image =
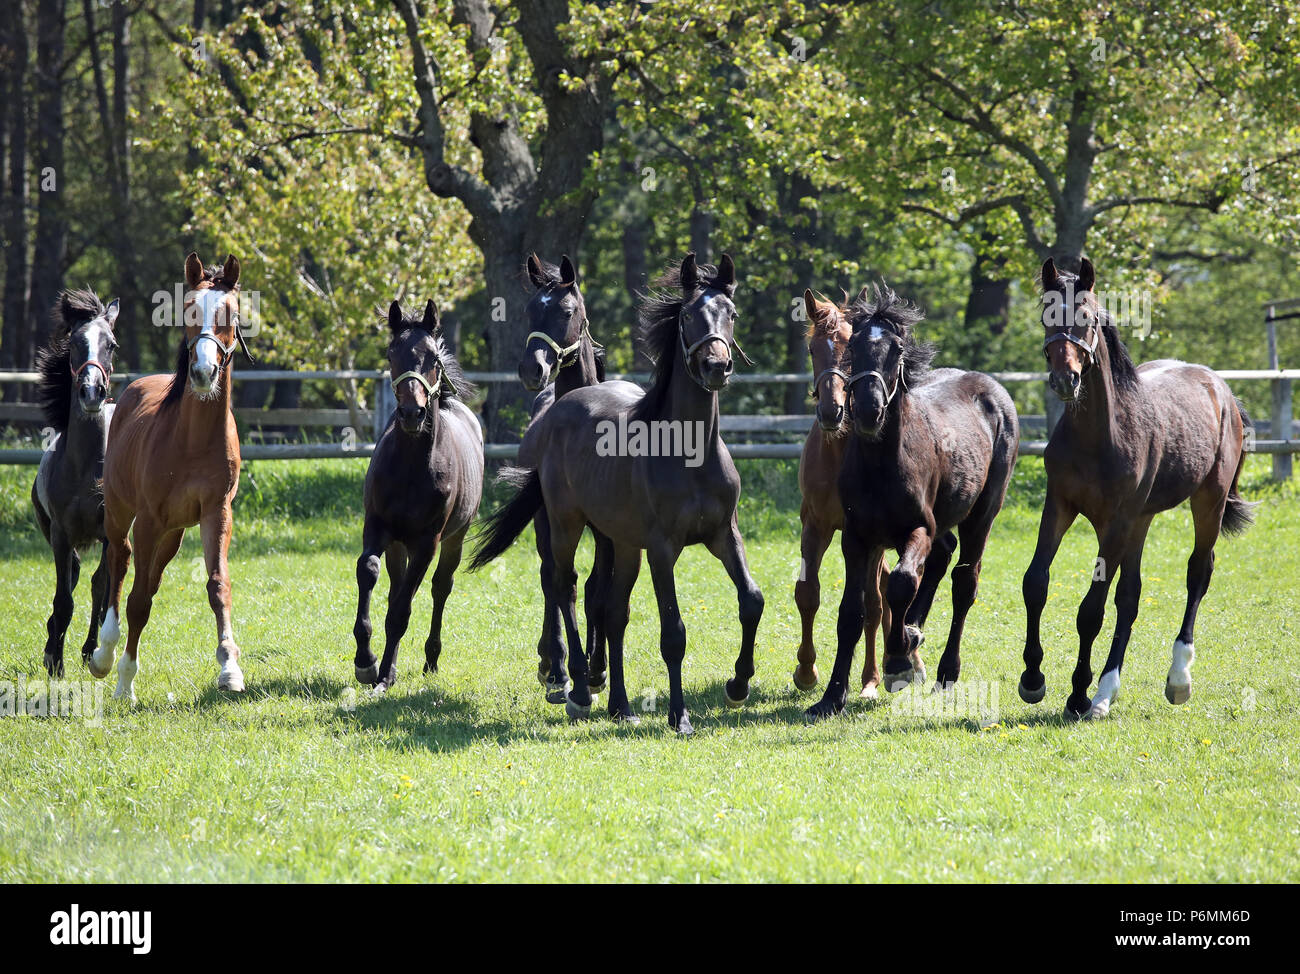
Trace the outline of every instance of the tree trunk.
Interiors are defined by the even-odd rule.
[[[817,210],[803,205],[802,200],[816,195],[816,190],[809,177],[797,171],[791,174],[788,194],[783,208],[786,212],[785,220],[791,228],[792,259],[791,264],[796,293],[801,294],[804,287],[810,286],[814,278],[813,255],[818,241],[819,223]],[[793,320],[790,313],[792,305],[786,304],[780,311],[780,320],[786,332],[785,367],[788,372],[800,372],[809,369],[806,344],[806,322]],[[784,412],[789,415],[808,411],[807,388],[801,384],[791,383],[784,386]]]
[[[47,338],[47,316],[64,284],[67,237],[67,216],[64,204],[64,114],[61,79],[66,19],[66,0],[40,0],[37,7],[36,116],[36,150],[37,209],[28,332],[31,347],[40,347]]]
[[[7,368],[23,367],[27,361],[24,338],[29,291],[28,257],[27,198],[28,177],[26,81],[29,59],[29,51],[24,6],[20,4],[4,26],[4,68],[6,77],[7,99],[4,109],[4,126],[7,132],[7,170],[5,174],[4,201],[5,275],[3,290],[3,323],[0,327],[0,365]]]
[[[971,269],[971,283],[964,314],[965,330],[970,333],[977,328],[986,329],[993,335],[1001,335],[1009,324],[1011,279],[1005,275],[1006,258],[987,258],[981,246],[976,252]],[[980,241],[986,245],[992,243],[992,235],[987,229],[980,233]]]

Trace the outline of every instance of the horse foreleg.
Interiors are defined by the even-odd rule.
[[[686,634],[676,597],[674,571],[681,550],[667,541],[662,541],[646,553],[653,580],[660,618],[660,652],[668,670],[670,695],[668,721],[669,727],[685,737],[694,733],[684,701],[681,670],[686,646]]]
[[[109,570],[108,565],[108,546],[106,542],[100,542],[100,560],[91,580],[92,607],[88,634],[81,650],[82,660],[88,662],[95,647],[97,633],[104,620],[106,608]]]
[[[629,546],[614,546],[611,541],[609,587],[605,596],[603,626],[609,649],[610,692],[608,707],[610,715],[616,722],[639,723],[639,719],[628,703],[623,668],[625,631],[629,620],[631,594],[641,567],[641,549]]]
[[[809,691],[815,688],[819,680],[814,639],[814,623],[820,604],[820,590],[819,571],[825,553],[834,535],[834,529],[823,524],[810,512],[801,512],[804,520],[801,534],[800,551],[801,556],[800,573],[795,585],[795,601],[801,617],[801,638],[797,653],[797,665],[792,677],[795,687],[801,691]]]
[[[847,703],[848,683],[857,642],[864,632],[864,594],[867,587],[875,584],[880,563],[883,559],[883,550],[869,551],[847,523],[841,533],[841,546],[845,567],[845,582],[837,620],[837,650],[831,675],[822,699],[814,706],[805,711],[805,718],[811,722],[827,718],[840,713]]]
[[[908,684],[925,680],[925,671],[919,654],[907,638],[906,627],[898,624],[898,620],[905,620],[918,591],[926,562],[931,550],[932,539],[925,527],[918,527],[911,532],[900,553],[900,559],[891,573],[886,588],[886,596],[894,622],[887,637],[884,667],[886,688],[893,693],[902,689]]]
[[[877,664],[876,643],[877,633],[883,630],[887,639],[891,623],[891,618],[887,602],[885,598],[889,573],[882,549],[878,563],[873,572],[869,567],[863,598],[863,611],[864,659],[860,697],[865,700],[873,701],[878,699],[881,674]]]
[[[1120,685],[1121,671],[1133,624],[1138,614],[1142,587],[1141,576],[1141,563],[1146,534],[1152,518],[1147,517],[1131,532],[1128,553],[1120,566],[1114,601],[1117,614],[1111,648],[1104,666],[1088,715],[1090,719],[1106,718],[1117,696]]]
[[[1022,582],[1022,592],[1026,610],[1026,639],[1023,655],[1025,667],[1018,686],[1019,696],[1027,703],[1039,703],[1046,694],[1045,679],[1040,669],[1043,653],[1040,634],[1041,615],[1048,596],[1050,581],[1050,568],[1062,539],[1077,516],[1077,511],[1055,497],[1049,488],[1041,519],[1035,551]]]
[[[105,678],[111,669],[115,659],[115,648],[120,638],[120,601],[126,573],[132,554],[132,547],[127,532],[131,522],[128,517],[124,522],[109,516],[106,510],[105,524],[107,575],[105,601],[107,606],[98,636],[98,645],[87,661],[88,670],[97,679]]]
[[[238,662],[241,651],[234,640],[231,613],[231,588],[228,565],[228,550],[232,526],[232,519],[229,499],[224,499],[219,507],[201,517],[201,534],[207,578],[207,594],[216,622],[218,642],[215,656],[220,667],[217,684],[219,689],[237,692],[244,691],[244,676]]]
[[[138,672],[138,649],[143,630],[150,617],[153,598],[160,584],[163,570],[179,548],[183,537],[183,529],[164,532],[152,522],[141,523],[138,518],[134,529],[136,574],[127,605],[128,636],[126,650],[118,663],[118,682],[113,698],[135,702],[134,680]]]
[[[589,683],[587,659],[583,651],[576,615],[577,574],[574,565],[574,559],[583,528],[581,520],[568,523],[557,521],[552,510],[548,509],[550,547],[552,559],[552,593],[561,616],[568,645],[569,666],[572,682],[566,693],[566,712],[571,718],[578,719],[589,715],[593,699]]]
[[[587,649],[589,660],[589,682],[592,692],[598,692],[604,688],[606,680],[606,635],[604,621],[606,600],[609,596],[613,566],[613,544],[611,540],[592,527],[595,546],[593,566],[584,589],[584,610],[587,621]]]
[[[384,692],[396,682],[396,663],[401,640],[408,628],[414,595],[419,589],[437,549],[437,538],[428,538],[407,546],[409,559],[400,585],[390,588],[388,604],[385,616],[385,650],[379,665],[375,687],[378,692]]]
[[[538,679],[544,689],[547,703],[562,704],[566,702],[566,693],[569,687],[569,678],[564,661],[565,649],[561,634],[565,624],[554,591],[554,562],[550,539],[550,525],[546,510],[542,507],[534,517],[536,545],[540,559],[539,580],[543,598],[543,629],[537,647],[539,659]]]
[[[62,677],[64,673],[63,649],[66,632],[74,612],[73,594],[79,575],[79,557],[56,522],[51,525],[50,540],[54,555],[56,574],[56,585],[51,614],[47,623],[47,641],[44,649],[43,660],[46,671],[51,677]]]
[[[957,538],[951,530],[937,539],[925,561],[925,568],[915,597],[908,611],[904,633],[910,654],[917,653],[924,642],[924,628],[939,586],[947,570],[958,544]]]
[[[710,550],[722,563],[737,592],[738,604],[738,615],[742,630],[741,646],[734,668],[735,676],[724,685],[724,696],[728,707],[740,707],[749,695],[749,683],[755,672],[753,656],[757,629],[763,613],[764,599],[749,570],[743,541],[734,512],[727,533],[709,546]]]
[[[431,589],[433,607],[429,635],[425,644],[425,658],[423,673],[437,672],[441,648],[441,630],[445,605],[453,587],[453,576],[460,562],[466,529],[462,529],[460,533],[443,540],[437,566],[432,578]]]
[[[1067,719],[1080,719],[1088,714],[1093,704],[1088,694],[1092,682],[1091,649],[1104,621],[1105,602],[1112,580],[1128,553],[1128,539],[1131,525],[1116,518],[1100,530],[1101,541],[1093,572],[1093,580],[1078,610],[1076,626],[1080,641],[1078,660],[1072,675],[1072,692],[1067,699],[1064,715]]]
[[[355,678],[364,685],[373,685],[378,677],[377,663],[370,646],[372,627],[370,609],[372,593],[379,576],[381,555],[389,548],[391,537],[381,521],[375,517],[367,517],[363,529],[363,549],[356,566],[356,577],[358,588],[358,602],[353,634],[357,645],[354,661]],[[390,569],[390,597],[397,587],[397,581],[405,572],[395,577],[391,570],[396,564],[395,557],[390,554],[388,562]]]

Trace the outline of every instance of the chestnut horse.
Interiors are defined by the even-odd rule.
[[[1117,696],[1125,652],[1140,603],[1142,551],[1153,516],[1190,499],[1195,538],[1187,570],[1187,602],[1182,624],[1174,642],[1164,695],[1172,705],[1190,698],[1194,627],[1199,605],[1208,588],[1214,564],[1214,548],[1221,531],[1231,535],[1245,530],[1253,520],[1252,506],[1238,494],[1238,478],[1244,457],[1243,436],[1250,419],[1223,379],[1206,367],[1168,359],[1135,366],[1119,336],[1115,321],[1100,307],[1095,292],[1095,268],[1085,257],[1078,275],[1059,269],[1050,257],[1042,267],[1044,343],[1052,387],[1068,407],[1050,437],[1044,458],[1048,482],[1036,549],[1023,581],[1028,626],[1019,695],[1028,703],[1039,703],[1047,691],[1041,665],[1040,617],[1048,594],[1050,565],[1064,535],[1080,513],[1092,523],[1100,544],[1092,582],[1078,612],[1079,655],[1065,709],[1066,718],[1105,718]],[[1092,645],[1100,630],[1108,588],[1117,574],[1115,632],[1094,698],[1090,699]]]
[[[56,571],[56,589],[44,653],[44,667],[52,677],[64,676],[63,645],[74,611],[73,595],[79,578],[82,553],[100,545],[98,565],[91,579],[92,606],[89,630],[80,654],[87,660],[95,646],[95,636],[104,615],[107,567],[103,538],[103,496],[100,488],[106,441],[114,406],[108,398],[113,352],[117,345],[112,331],[120,308],[116,298],[106,307],[89,289],[62,292],[53,310],[51,340],[36,357],[40,378],[38,395],[45,421],[56,434],[42,456],[31,494],[38,523],[53,552]]]
[[[799,482],[801,493],[801,568],[795,587],[795,600],[801,616],[802,632],[793,682],[800,691],[814,690],[819,678],[815,664],[814,623],[820,604],[819,570],[824,556],[836,532],[843,529],[843,511],[839,495],[838,480],[848,442],[849,430],[845,384],[851,372],[848,349],[852,331],[846,316],[847,308],[815,297],[810,289],[803,292],[808,323],[807,335],[814,376],[811,393],[816,404],[816,420],[807,437],[800,459]],[[911,610],[915,618],[907,636],[918,648],[924,641],[923,629],[938,584],[957,545],[955,534],[946,532],[930,554],[923,583]],[[878,622],[869,617],[864,620],[865,654],[860,697],[867,700],[877,700],[880,677],[875,649],[877,628],[887,636],[892,619],[885,595],[888,567],[882,558],[876,585],[883,614]]]
[[[139,642],[164,570],[179,549],[186,528],[199,524],[203,543],[208,599],[217,623],[218,688],[238,692],[245,688],[231,622],[231,591],[227,560],[232,524],[231,506],[238,484],[242,457],[230,398],[233,355],[240,347],[251,362],[240,328],[238,298],[240,265],[232,254],[222,267],[204,268],[195,252],[185,259],[186,290],[182,312],[183,334],[178,345],[175,375],[148,375],[129,384],[116,408],[104,464],[105,533],[108,547],[108,609],[88,668],[97,679],[108,675],[120,635],[120,596],[134,547],[135,578],[127,606],[128,641],[118,667],[118,684],[113,697],[133,701]]]

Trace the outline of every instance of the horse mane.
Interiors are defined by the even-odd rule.
[[[74,381],[70,366],[71,345],[70,338],[75,328],[105,313],[106,309],[96,294],[89,287],[81,289],[71,289],[62,291],[49,313],[51,333],[48,343],[37,351],[36,364],[40,377],[38,381],[37,399],[47,423],[57,431],[66,431],[70,419],[71,397]]]
[[[1098,326],[1106,345],[1112,383],[1120,392],[1129,392],[1137,389],[1139,381],[1136,366],[1120,336],[1118,327],[1109,313],[1099,306],[1094,292],[1075,292],[1079,294],[1092,294],[1092,303],[1098,319]],[[1079,275],[1058,268],[1057,273],[1062,285],[1054,290],[1058,293],[1065,294],[1065,284],[1079,280]],[[1041,287],[1041,274],[1037,280]]]
[[[826,301],[825,304],[829,304],[831,309],[821,314],[810,314],[806,337],[810,339],[818,337],[829,338],[833,337],[841,321],[847,310],[845,306]],[[824,294],[818,296],[824,298]]]
[[[650,387],[629,413],[629,418],[648,418],[659,414],[673,378],[679,334],[678,320],[684,302],[680,266],[670,266],[640,298],[636,336],[637,347],[653,364]],[[714,279],[718,270],[712,265],[698,264],[699,279],[704,282]]]
[[[891,331],[903,340],[903,378],[906,385],[911,387],[923,380],[937,351],[932,343],[915,341],[911,328],[925,318],[920,308],[898,295],[892,288],[882,282],[873,285],[870,297],[864,291],[848,306],[847,313],[855,336],[863,327],[878,326]]]
[[[434,336],[435,352],[440,368],[445,379],[439,390],[439,406],[450,400],[457,399],[463,402],[473,397],[477,391],[477,386],[467,379],[459,362],[449,349],[443,337],[439,334]],[[413,328],[424,329],[422,313],[418,314],[403,312],[401,325],[403,331]],[[388,311],[381,311],[381,316],[386,326],[388,319]]]

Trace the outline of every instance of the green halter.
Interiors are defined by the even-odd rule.
[[[554,381],[561,369],[577,361],[577,354],[585,336],[594,348],[604,348],[591,337],[589,330],[589,322],[584,319],[578,338],[574,343],[566,347],[562,347],[550,336],[544,332],[534,331],[528,334],[525,341],[526,346],[532,339],[536,338],[549,345],[556,355],[556,363],[547,378],[548,383]]]
[[[438,376],[436,381],[431,384],[424,375],[416,371],[408,371],[392,379],[391,384],[395,395],[401,382],[409,378],[417,380],[425,389],[430,399],[437,398],[445,376],[445,368],[439,360],[438,365]],[[453,395],[459,395],[452,381],[447,378],[447,384]]]

